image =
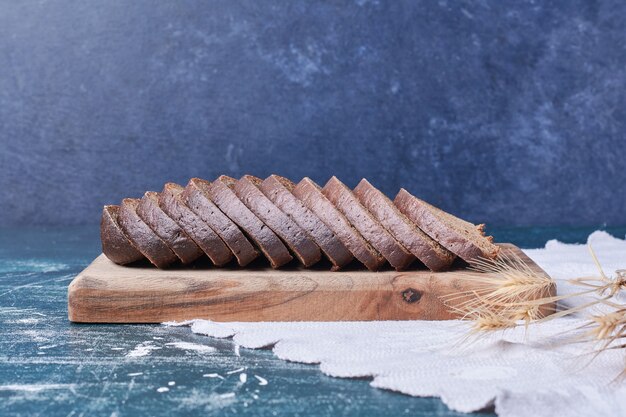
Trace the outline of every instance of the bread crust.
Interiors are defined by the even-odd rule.
[[[228,263],[232,258],[232,253],[218,235],[188,207],[185,204],[182,200],[181,195],[184,189],[182,186],[174,183],[166,183],[162,191],[159,195],[159,204],[165,213],[177,223],[202,250],[209,258],[215,266],[222,266]]]
[[[441,271],[449,269],[456,256],[431,238],[414,224],[403,214],[397,208],[390,199],[366,180],[362,179],[353,192],[356,197],[383,226],[405,247],[421,262],[432,271]]]
[[[466,223],[476,231],[475,239],[481,239],[481,243],[488,249],[486,251],[480,248],[478,242],[473,242],[470,237],[446,222],[441,216],[437,214],[437,208],[413,196],[409,192],[402,188],[394,199],[394,203],[398,209],[433,239],[452,252],[470,264],[474,261],[483,258],[493,259],[497,257],[499,252],[499,247],[491,243],[492,237],[485,237],[482,231],[483,225],[474,225],[458,218],[448,213],[442,212],[456,220]]]
[[[353,260],[353,256],[345,246],[326,224],[321,221],[304,203],[293,195],[291,190],[295,189],[295,184],[288,179],[277,175],[271,175],[260,184],[261,191],[279,208],[291,219],[303,229],[317,245],[333,265],[332,270],[338,270],[347,265]]]
[[[126,198],[122,200],[118,216],[118,223],[134,247],[138,250],[153,264],[159,268],[165,268],[176,262],[178,258],[162,239],[141,219],[137,213],[137,208],[139,204],[139,199]]]
[[[135,248],[119,226],[118,219],[119,206],[115,205],[105,205],[103,208],[100,227],[102,250],[106,257],[116,264],[124,265],[144,259],[144,256]]]
[[[322,190],[324,194],[346,217],[350,222],[367,241],[397,270],[404,270],[416,259],[414,255],[401,245],[372,215],[358,200],[351,190],[336,177],[334,175],[326,184]]]
[[[367,241],[352,226],[348,220],[324,195],[320,187],[308,177],[304,177],[296,186],[293,190],[293,194],[299,199],[329,227],[355,257],[358,260],[366,266],[369,270],[376,271],[385,263],[385,259],[367,243]]]
[[[243,267],[247,265],[258,257],[259,253],[253,245],[235,223],[227,216],[211,201],[209,192],[210,182],[197,178],[191,178],[181,196],[185,204],[213,229],[230,249],[236,258],[239,265]]]
[[[159,205],[159,193],[153,191],[149,191],[144,194],[137,209],[137,213],[142,220],[162,239],[184,264],[188,264],[196,260],[203,255],[203,252],[198,246],[181,228],[181,227],[164,212]]]
[[[237,196],[233,189],[237,181],[234,178],[222,175],[210,184],[209,190],[211,199],[220,209],[225,214],[243,230],[246,234],[257,246],[268,260],[273,268],[277,268],[289,262],[293,259],[288,250],[275,233],[260,220]]]

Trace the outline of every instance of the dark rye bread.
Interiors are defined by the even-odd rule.
[[[102,250],[106,257],[116,264],[125,265],[145,258],[137,249],[135,249],[118,224],[118,218],[119,206],[115,205],[105,205],[103,208],[100,227]]]
[[[234,190],[236,194],[245,205],[260,219],[278,235],[300,262],[306,267],[312,266],[321,259],[321,253],[319,248],[300,226],[299,226],[288,216],[284,213],[266,197],[260,189],[262,179],[249,175],[245,175],[235,183]]]
[[[397,270],[402,270],[407,268],[416,258],[394,238],[370,213],[358,200],[354,195],[350,189],[337,178],[334,175],[326,184],[322,190],[324,194],[346,217],[350,222],[369,243]]]
[[[222,266],[228,263],[232,258],[232,253],[218,235],[188,207],[184,203],[181,198],[181,194],[184,189],[181,185],[167,182],[159,196],[159,204],[163,211],[178,224],[181,228],[202,250],[216,266]]]
[[[295,184],[288,179],[277,175],[271,175],[262,182],[260,186],[261,191],[279,208],[306,232],[313,240],[331,262],[333,266],[332,270],[338,270],[351,262],[354,257],[350,252],[334,233],[310,210],[306,207],[304,203],[292,194]]]
[[[246,234],[257,246],[270,262],[272,268],[277,268],[289,262],[293,259],[285,245],[281,241],[279,237],[254,214],[237,196],[233,189],[237,181],[233,178],[228,176],[222,175],[209,185],[210,198],[220,209],[225,214],[243,230]]]
[[[153,264],[159,268],[164,268],[176,262],[178,258],[162,239],[141,219],[137,213],[137,209],[139,205],[139,199],[125,198],[121,203],[118,215],[118,222],[121,228],[132,244],[139,251]]]
[[[210,199],[210,182],[197,178],[192,178],[188,183],[184,191],[181,196],[185,204],[191,209],[217,233],[234,254],[240,266],[245,266],[258,257],[259,253],[246,237],[236,224],[217,207]]]
[[[159,193],[153,191],[149,191],[144,194],[137,209],[137,213],[142,220],[162,239],[184,264],[188,264],[194,261],[203,255],[203,251],[198,246],[180,227],[177,223],[173,220],[163,211],[159,205]]]
[[[296,186],[293,190],[293,194],[299,199],[330,228],[354,256],[370,270],[376,271],[385,263],[385,259],[370,245],[350,223],[347,219],[324,195],[321,189],[317,184],[307,177],[304,177]]]
[[[383,226],[405,247],[427,267],[434,272],[449,269],[456,256],[424,233],[403,214],[397,208],[390,199],[366,180],[362,179],[353,192],[356,197]]]
[[[484,236],[484,225],[475,225],[443,211],[413,196],[402,188],[394,200],[396,207],[428,235],[464,260],[469,263],[480,258],[487,258],[492,259],[497,257],[500,248],[492,243],[493,238]]]

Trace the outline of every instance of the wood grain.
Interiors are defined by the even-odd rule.
[[[371,272],[366,270],[332,272],[308,269],[274,270],[270,268],[254,269],[190,269],[168,270],[118,266],[101,254],[71,282],[68,293],[68,312],[70,321],[92,323],[156,323],[201,318],[219,321],[354,321],[381,320],[444,320],[458,317],[442,302],[442,297],[470,290],[468,281],[460,279],[469,272],[464,269],[436,273],[424,270]],[[503,251],[511,251],[522,258],[538,273],[546,274],[516,246],[502,243]],[[546,305],[543,310],[545,314],[552,314],[555,305]],[[557,293],[554,286],[546,296]]]

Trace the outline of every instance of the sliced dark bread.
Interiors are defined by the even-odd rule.
[[[137,213],[137,209],[139,205],[139,199],[125,198],[121,203],[118,215],[118,222],[121,228],[134,247],[139,251],[153,264],[159,268],[164,268],[176,262],[178,258],[162,239],[141,219]]]
[[[321,253],[319,248],[300,226],[295,223],[291,218],[284,213],[266,197],[260,189],[262,179],[249,175],[245,175],[235,183],[234,191],[244,204],[262,221],[276,233],[300,262],[303,266],[308,267],[313,265],[321,259]]]
[[[216,266],[222,266],[228,263],[232,258],[232,253],[219,236],[182,201],[181,195],[184,190],[182,186],[172,183],[166,183],[162,191],[159,195],[159,205],[168,216],[174,220],[189,237],[195,241],[195,242]]]
[[[218,234],[234,254],[240,266],[245,266],[258,257],[259,253],[246,237],[236,224],[217,207],[210,199],[210,182],[197,178],[191,178],[182,194],[182,198],[186,205],[190,208]]]
[[[293,194],[299,199],[330,228],[354,256],[370,270],[374,271],[379,269],[386,261],[361,235],[350,223],[346,217],[324,196],[320,187],[313,181],[306,176],[296,186],[293,190]]]
[[[144,259],[144,256],[133,246],[120,227],[118,223],[118,218],[119,206],[115,205],[105,205],[103,208],[100,227],[102,250],[106,257],[116,264],[124,265]]]
[[[142,220],[164,241],[177,256],[183,264],[188,264],[194,261],[203,255],[203,251],[198,246],[181,228],[181,227],[164,212],[159,205],[159,193],[153,191],[149,191],[144,194],[137,209],[137,213]]]
[[[225,214],[243,230],[246,234],[257,246],[270,262],[272,268],[277,268],[289,262],[293,259],[288,250],[277,235],[256,216],[237,196],[233,190],[237,180],[228,176],[223,175],[209,185],[210,198],[218,207]]]
[[[334,175],[325,185],[322,190],[324,194],[346,217],[353,226],[396,270],[401,270],[405,269],[415,260],[415,256],[400,244],[370,213],[358,200],[354,195],[350,189],[337,178]]]
[[[484,235],[484,225],[475,225],[435,207],[412,195],[404,189],[401,189],[394,200],[395,206],[423,231],[446,248],[464,260],[469,263],[480,258],[486,258],[491,259],[496,258],[499,252],[499,247],[493,244],[493,237]]]
[[[426,266],[433,271],[441,271],[449,268],[456,256],[427,235],[414,224],[403,214],[397,208],[389,198],[363,178],[353,192],[358,199],[369,211],[394,237]]]
[[[304,203],[292,194],[295,184],[288,179],[277,175],[271,175],[262,182],[260,186],[261,191],[279,208],[306,232],[313,240],[331,262],[333,265],[333,270],[337,270],[352,262],[353,256],[345,246],[326,224],[321,221]]]

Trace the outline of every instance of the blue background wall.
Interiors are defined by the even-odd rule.
[[[266,175],[275,172],[297,179],[306,175],[322,183],[334,173],[352,187],[364,175],[391,196],[401,186],[463,217],[496,225],[595,224],[626,225],[626,3],[622,1],[358,1],[353,2],[273,1],[256,2],[155,1],[0,1],[0,225],[97,223],[102,205],[160,187],[166,181],[184,182],[193,175],[211,179],[221,173]]]

